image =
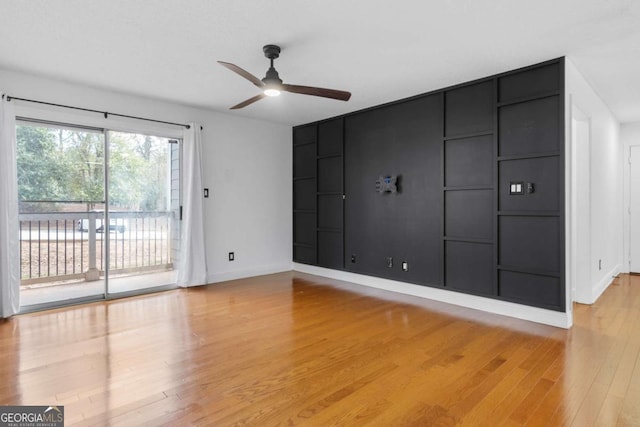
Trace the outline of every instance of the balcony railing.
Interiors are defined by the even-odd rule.
[[[23,285],[81,279],[88,281],[99,280],[106,268],[106,239],[109,235],[109,274],[137,273],[172,269],[176,251],[176,223],[173,213],[169,211],[160,212],[110,212],[109,228],[105,226],[102,212],[59,213],[38,213],[20,214],[21,280]]]

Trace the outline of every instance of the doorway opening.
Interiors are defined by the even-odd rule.
[[[629,202],[629,272],[632,274],[640,274],[640,146],[630,146],[629,157],[630,168],[629,195],[630,193]]]

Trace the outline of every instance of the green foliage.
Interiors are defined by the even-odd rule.
[[[51,134],[48,129],[30,126],[18,126],[16,130],[17,142],[17,167],[20,199],[25,200],[46,200],[60,198],[65,187],[64,178],[64,156],[60,155],[56,141],[55,135]]]
[[[110,194],[111,206],[129,210],[155,211],[168,209],[167,192],[167,185],[169,146],[166,140],[145,135],[111,132],[110,137],[110,167],[109,171],[110,183]]]
[[[104,199],[104,134],[32,125],[19,125],[16,129],[19,196],[22,201],[44,200],[61,202],[72,201],[84,201],[88,210],[96,208],[96,204],[102,204]],[[109,132],[109,183],[110,207],[119,210],[137,211],[142,210],[167,210],[169,147],[166,139],[136,134]],[[41,206],[51,210],[51,204]]]
[[[95,133],[63,130],[59,134],[66,165],[65,200],[80,200],[86,202],[89,209],[93,209],[96,203],[101,203],[104,199],[104,148],[103,135]]]

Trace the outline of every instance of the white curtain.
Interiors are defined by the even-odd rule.
[[[19,309],[19,296],[20,274],[18,204],[16,152],[15,129],[15,115],[12,103],[8,101],[2,93],[2,98],[0,102],[0,317],[5,318],[17,313]]]
[[[178,275],[177,282],[179,286],[186,287],[207,284],[207,271],[205,247],[204,230],[202,167],[202,129],[200,125],[190,122],[190,128],[185,130],[183,141],[183,171],[182,175],[183,179],[182,185],[183,191],[183,212],[181,228],[181,248],[178,265]]]

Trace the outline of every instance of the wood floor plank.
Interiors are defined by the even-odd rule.
[[[609,393],[622,397],[626,395],[627,391],[630,386],[637,360],[640,353],[640,343],[632,341],[628,341],[623,353],[623,354],[619,362],[617,369],[610,386]]]
[[[589,390],[571,423],[571,427],[577,427],[590,426],[594,425],[606,398],[608,387],[604,385],[594,382]]]
[[[497,420],[495,426],[512,421],[518,422],[519,415],[522,411],[522,404],[526,401],[527,397],[541,380],[544,372],[553,362],[561,350],[560,344],[553,341],[549,341],[544,343],[535,363],[533,364],[528,360],[520,366],[520,367],[528,372],[522,379],[509,393],[504,396],[502,400],[489,415],[490,419]],[[553,384],[547,380],[542,386],[544,388]],[[522,424],[526,421],[522,419]],[[536,407],[539,402],[537,400]]]
[[[571,425],[572,422],[584,401],[593,383],[602,362],[598,359],[587,360],[587,362],[583,364],[576,363],[576,366],[584,365],[582,369],[577,368],[571,372],[567,372],[567,376],[563,380],[555,391],[558,391],[552,395],[551,405],[557,408],[551,417],[547,418],[549,425],[560,426]]]
[[[593,306],[575,305],[573,329],[569,331],[301,273],[282,273],[212,285],[17,316],[0,324],[0,404],[64,404],[68,425],[167,425],[257,425],[342,425],[533,426],[640,425],[640,277],[622,275]]]
[[[618,426],[640,426],[640,391],[631,390],[625,397],[621,408],[617,423]]]
[[[614,395],[608,394],[607,395],[600,409],[598,416],[594,422],[594,426],[599,427],[604,427],[615,426],[619,417],[620,411],[621,411],[624,399]]]

